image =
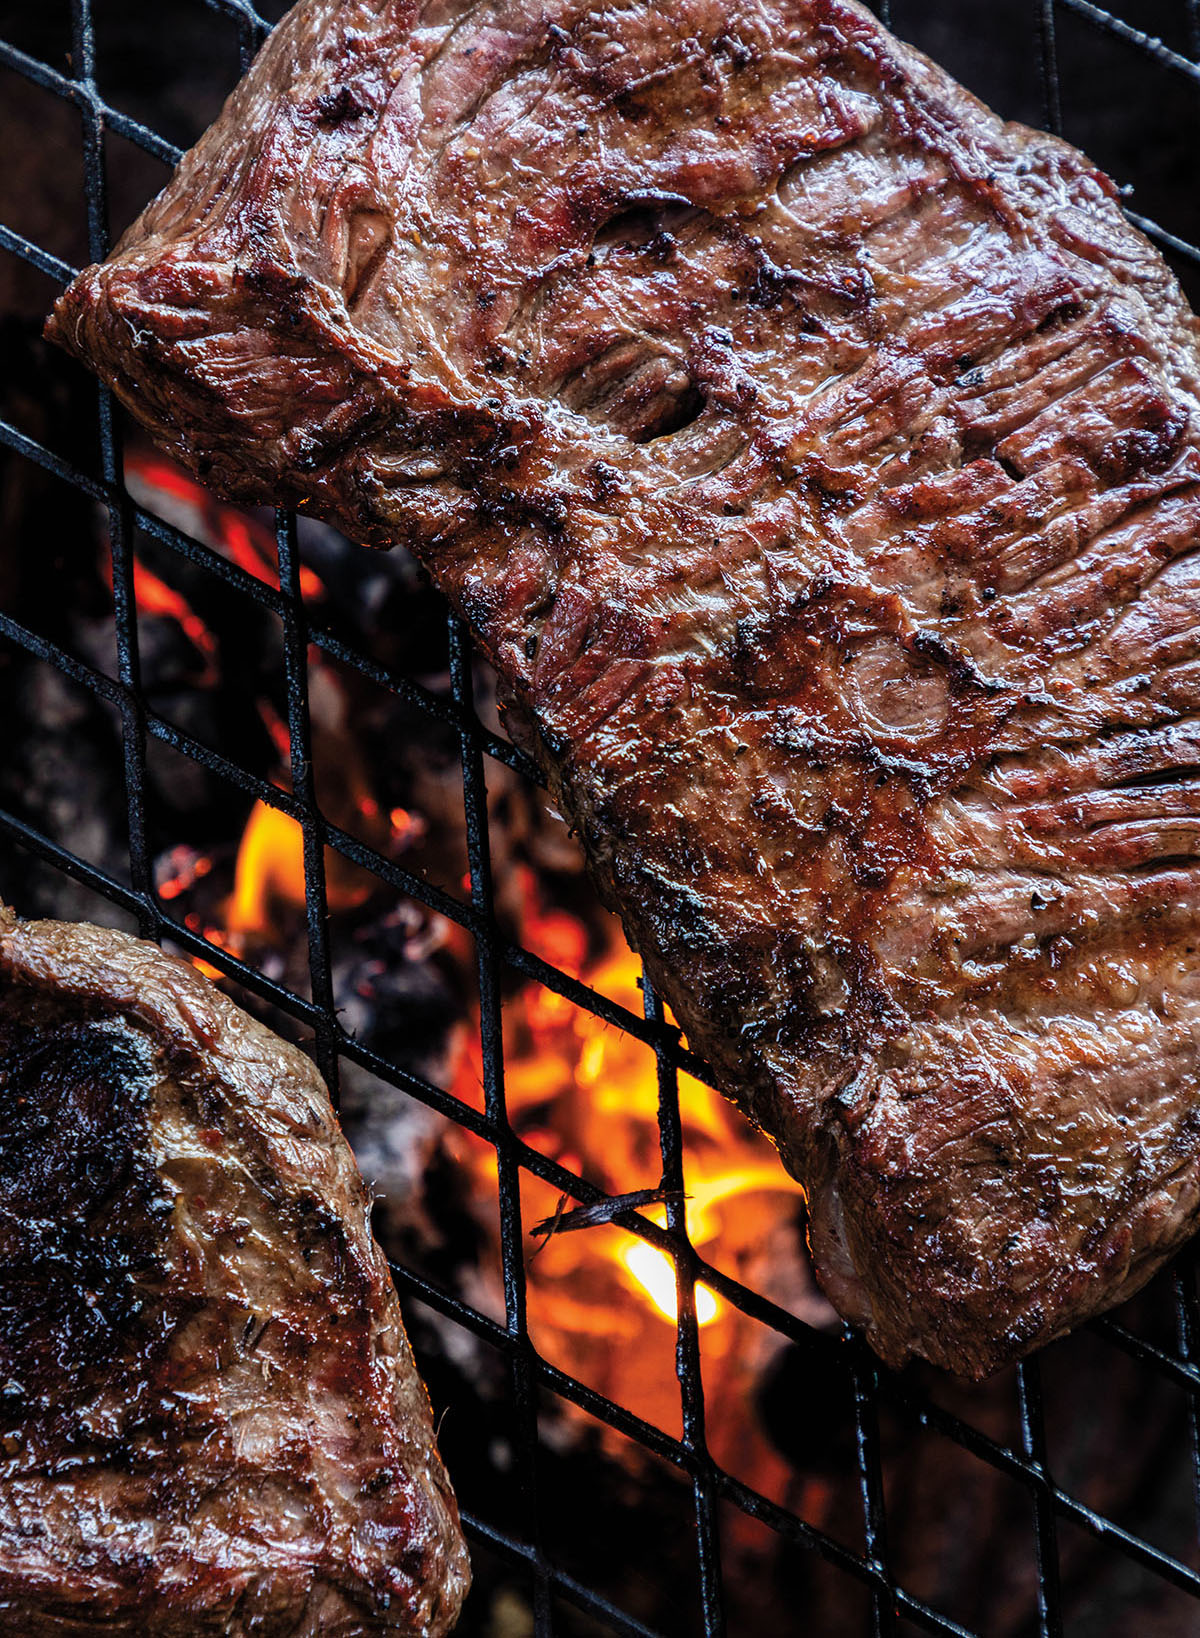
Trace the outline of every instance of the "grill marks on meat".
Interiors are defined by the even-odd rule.
[[[892,1362],[918,1352],[960,1371],[988,1371],[1131,1291],[1192,1229],[1197,1212],[1195,935],[1200,663],[1195,543],[1200,514],[1195,323],[1160,258],[1123,219],[1112,185],[1069,147],[1000,121],[848,0],[686,0],[678,7],[301,1],[210,133],[104,267],[84,274],[57,307],[52,333],[94,364],[165,443],[230,494],[308,503],[364,539],[409,544],[468,618],[499,669],[601,884],[697,1046],[810,1188],[815,1260],[832,1297]]]
[[[45,1635],[91,1630],[160,1634],[443,1633],[466,1590],[466,1562],[453,1499],[434,1447],[427,1401],[413,1368],[385,1261],[368,1234],[366,1194],[310,1062],[241,1013],[182,964],[120,934],[61,923],[16,924],[0,910],[0,1627]]]

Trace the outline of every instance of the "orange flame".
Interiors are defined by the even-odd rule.
[[[175,619],[198,650],[208,656],[215,654],[215,641],[211,633],[182,597],[135,558],[133,576],[135,603],[140,612],[149,615],[160,615]]]
[[[295,819],[261,801],[256,801],[249,815],[237,852],[233,889],[223,909],[223,932],[237,943],[278,933],[282,913],[300,911],[306,903],[306,885],[303,829]],[[326,898],[331,910],[348,910],[362,903],[372,890],[372,879],[359,872],[349,877],[336,853],[325,849]]]
[[[275,924],[272,913],[278,904],[296,908],[305,903],[304,841],[301,826],[287,815],[257,800],[248,819],[238,851],[233,890],[225,911],[225,931],[238,936],[267,934]]]
[[[187,532],[213,546],[243,570],[259,580],[278,583],[276,544],[270,530],[253,516],[221,502],[173,462],[153,452],[132,449],[126,457],[125,478],[134,495],[169,521],[181,524]],[[323,598],[325,589],[319,577],[304,564],[299,569],[300,592],[306,600]]]
[[[662,1169],[658,1130],[659,1089],[656,1059],[649,1047],[546,988],[530,983],[505,1005],[505,1087],[510,1120],[525,1142],[614,1195],[657,1185]],[[671,1329],[677,1317],[675,1266],[668,1253],[612,1225],[552,1235],[527,1261],[530,1325],[539,1347],[560,1367],[580,1375],[661,1425],[675,1388]],[[790,1217],[802,1196],[769,1147],[715,1091],[686,1074],[678,1075],[678,1096],[685,1146],[686,1219],[691,1242],[708,1262],[736,1276],[761,1249],[771,1226]],[[589,957],[587,930],[577,918],[539,905],[531,883],[526,898],[524,941],[539,954],[632,1012],[641,1013],[640,964],[614,927],[607,952]],[[695,1316],[719,1355],[734,1366],[742,1348],[742,1316],[706,1285],[696,1284]],[[522,1198],[527,1223],[555,1218],[559,1192],[535,1176],[522,1176]],[[463,1099],[478,1103],[482,1069],[477,1041],[468,1042],[454,1086]],[[462,1151],[477,1177],[495,1186],[495,1150],[464,1135]],[[664,1226],[665,1209],[653,1206],[642,1215]],[[657,1378],[647,1359],[656,1348],[661,1355]]]
[[[210,681],[214,675],[217,644],[212,632],[194,612],[181,594],[165,582],[134,556],[133,563],[133,590],[135,607],[140,615],[167,618],[175,621],[205,661],[204,682]],[[106,566],[106,577],[109,589],[114,589],[111,559]]]

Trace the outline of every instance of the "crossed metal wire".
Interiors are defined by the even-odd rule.
[[[552,1561],[542,1547],[537,1480],[538,1400],[545,1392],[571,1402],[681,1471],[693,1488],[699,1601],[705,1638],[726,1632],[717,1508],[730,1503],[795,1545],[818,1554],[868,1590],[874,1638],[896,1632],[898,1620],[944,1638],[975,1636],[897,1583],[890,1568],[877,1414],[884,1404],[910,1426],[946,1437],[1025,1488],[1030,1502],[1041,1638],[1064,1632],[1056,1525],[1063,1518],[1200,1600],[1200,1574],[1062,1490],[1048,1468],[1038,1363],[1026,1361],[1017,1371],[1019,1440],[1012,1446],[990,1438],[881,1368],[857,1338],[826,1336],[703,1260],[688,1239],[682,1195],[685,1180],[677,1079],[680,1070],[709,1081],[705,1065],[684,1049],[647,980],[641,1018],[507,938],[493,907],[486,792],[487,762],[500,761],[536,782],[538,773],[525,754],[484,726],[474,711],[468,634],[449,612],[450,689],[441,695],[387,669],[311,617],[301,598],[295,518],[277,514],[278,589],[138,505],[123,486],[120,431],[110,394],[97,389],[100,473],[90,476],[4,420],[0,441],[106,509],[111,543],[117,667],[111,677],[0,612],[0,641],[48,664],[115,710],[121,722],[130,877],[122,882],[9,811],[0,810],[0,836],[127,910],[146,937],[169,940],[214,966],[312,1031],[314,1055],[336,1099],[340,1059],[355,1063],[494,1145],[497,1161],[505,1314],[501,1323],[404,1265],[393,1266],[398,1287],[494,1348],[507,1360],[518,1458],[517,1505],[503,1521],[467,1515],[468,1535],[530,1576],[537,1638],[554,1633],[554,1599],[575,1605],[615,1633],[657,1638],[652,1629]],[[527,1324],[520,1176],[526,1170],[585,1205],[604,1199],[602,1190],[525,1144],[506,1117],[500,975],[510,967],[649,1045],[657,1055],[662,1183],[673,1193],[664,1228],[632,1212],[616,1217],[617,1224],[668,1253],[677,1269],[677,1362],[682,1434],[674,1438],[550,1363],[535,1349]],[[694,1288],[699,1279],[748,1316],[843,1372],[853,1391],[863,1547],[854,1551],[719,1467],[708,1453]],[[272,979],[170,915],[156,893],[146,820],[146,755],[155,739],[295,821],[303,831],[310,996]],[[470,932],[476,951],[485,1107],[477,1109],[372,1050],[344,1029],[336,1012],[329,946],[325,862],[327,847]],[[133,583],[133,540],[139,532],[197,565],[279,619],[283,629],[291,789],[284,791],[203,744],[150,709],[142,689]],[[462,902],[331,822],[321,811],[314,787],[306,657],[309,645],[455,730],[461,754],[470,892]],[[104,137],[112,131],[170,165],[180,152],[155,131],[109,105],[97,90],[92,0],[72,0],[71,72],[65,73],[0,39],[0,64],[75,106],[80,116],[89,256],[100,260],[108,248]],[[1177,1339],[1173,1352],[1156,1347],[1109,1317],[1092,1326],[1106,1340],[1186,1391],[1190,1410],[1194,1487],[1200,1520],[1200,1306],[1190,1257],[1173,1274]],[[1200,88],[1200,64],[1087,0],[1031,0],[1040,47],[1047,125],[1061,128],[1056,15],[1068,11]],[[245,65],[268,28],[247,0],[203,0],[209,10],[236,28]],[[2,222],[0,247],[64,284],[75,269]],[[1133,221],[1174,255],[1200,266],[1200,248],[1131,211]],[[1200,4],[1184,0],[1192,54],[1200,58]]]

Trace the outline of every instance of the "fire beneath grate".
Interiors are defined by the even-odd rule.
[[[588,1212],[540,1177],[524,1179],[521,1214],[543,1243],[530,1251],[527,1296],[531,1334],[546,1357],[660,1427],[677,1421],[678,1390],[661,1323],[677,1316],[674,1267],[667,1253],[612,1224],[612,1197],[627,1197],[661,1228],[658,1073],[653,1050],[552,990],[527,982],[507,996],[503,1023],[508,1117],[524,1142],[598,1185],[610,1200]],[[355,953],[335,963],[335,1000],[359,1038],[378,1051],[383,1036],[403,1027],[429,1039],[413,1067],[444,1082],[465,1105],[484,1110],[484,1069],[478,1006],[453,1004],[470,990],[471,947],[457,923],[381,892],[378,880],[329,849],[324,860],[332,945]],[[768,1290],[801,1318],[832,1333],[838,1320],[814,1285],[803,1250],[802,1195],[764,1140],[709,1086],[683,1073],[678,1089],[687,1181],[685,1215],[692,1244],[727,1273]],[[414,764],[410,747],[389,758],[378,742],[402,743],[402,721],[364,725],[347,679],[315,650],[308,656],[318,795],[330,819],[424,876],[450,875],[467,850],[455,765],[429,748]],[[290,816],[256,799],[240,827],[201,846],[176,843],[155,858],[156,892],[185,926],[241,960],[251,960],[281,982],[298,983],[307,963],[303,830]],[[615,923],[582,888],[580,854],[556,817],[512,779],[493,791],[490,831],[500,907],[514,941],[634,1014],[642,1008],[641,970]],[[143,648],[145,689],[154,702],[183,674],[197,695],[213,694],[212,716],[223,719],[221,641],[180,590],[138,560],[132,578],[139,621],[154,636]],[[261,521],[213,501],[179,469],[153,453],[136,449],[126,460],[126,486],[139,503],[258,577],[273,567],[274,537]],[[737,1310],[700,1283],[696,1296],[697,1324],[712,1330],[715,1368],[740,1378],[762,1364]],[[481,1137],[453,1126],[444,1136],[445,1153],[483,1200],[497,1198],[497,1152]],[[387,1177],[387,1155],[407,1141],[377,1127],[369,1099],[342,1100],[369,1176]],[[286,791],[289,747],[287,727],[267,690],[252,703],[270,744],[268,778]],[[735,1452],[755,1431],[745,1415],[734,1415],[713,1431]],[[301,566],[301,590],[316,605],[328,595],[319,571]],[[389,1213],[403,1212],[414,1179],[406,1175],[381,1202]],[[326,532],[325,560],[356,550]],[[480,674],[485,714],[495,716],[489,682]],[[486,1306],[502,1317],[503,1295],[498,1282]],[[214,980],[223,976],[206,957],[191,957]],[[379,635],[364,628],[356,638],[373,647]]]
[[[547,1177],[521,1174],[528,1336],[549,1367],[671,1438],[682,1433],[675,1364],[676,1280],[670,1255],[612,1220],[622,1198],[663,1229],[659,1064],[653,1047],[543,983],[515,976],[503,987],[502,1025],[508,1117],[520,1142],[603,1192],[602,1204],[585,1209]],[[712,1460],[760,1496],[853,1547],[859,1519],[854,1406],[836,1317],[815,1286],[804,1250],[802,1198],[764,1141],[706,1083],[680,1072],[678,1098],[688,1236],[705,1261],[828,1339],[829,1353],[811,1357],[701,1280],[694,1302]],[[304,827],[280,809],[152,744],[147,767],[154,884],[171,922],[289,991],[306,991],[309,959]],[[330,847],[324,858],[333,1003],[343,1025],[367,1049],[484,1113],[486,1072],[472,937],[460,922],[404,895]],[[434,722],[418,730],[410,708],[313,646],[308,654],[315,793],[330,822],[424,882],[469,892],[470,870],[456,735]],[[378,1198],[376,1229],[403,1267],[466,1296],[477,1311],[505,1323],[497,1147],[356,1064],[342,1061],[342,1117]],[[131,574],[147,706],[255,771],[276,794],[292,790],[286,699],[272,630],[214,589],[210,573],[141,538]],[[695,1619],[677,1590],[689,1580],[691,1494],[625,1435],[567,1397],[540,1407],[539,1429],[558,1483],[601,1515],[587,1553],[573,1530],[559,1556],[654,1632],[686,1633]],[[989,1589],[974,1616],[983,1632],[1028,1631],[1037,1611],[1025,1499],[947,1440],[931,1446],[885,1412],[882,1478],[909,1518],[906,1579],[933,1604],[960,1604],[972,1576]],[[586,887],[576,846],[527,781],[501,764],[487,782],[496,915],[506,937],[633,1016],[642,1009],[640,966]],[[8,804],[39,831],[87,813],[97,856],[116,859],[125,847],[118,725],[82,724],[59,675],[34,659],[9,677],[23,734],[0,775]],[[448,655],[427,637],[428,597],[408,562],[367,557],[331,531],[305,523],[300,582],[308,606],[355,625],[345,635],[363,653],[417,657],[416,684],[434,694],[448,686]],[[1111,1407],[1097,1427],[1090,1399],[1064,1392],[1053,1417],[1101,1506],[1127,1507],[1154,1485],[1182,1427],[1170,1393],[1141,1391],[1134,1366],[1086,1353],[1077,1368]],[[414,1328],[446,1418],[442,1435],[466,1506],[501,1507],[517,1460],[504,1430],[506,1383],[486,1345],[421,1307]],[[820,1632],[862,1631],[864,1596],[738,1511],[725,1520],[726,1606],[784,1629],[799,1599]],[[135,445],[125,459],[125,485],[140,507],[266,585],[276,572],[276,539],[266,519],[220,504],[163,457]],[[111,637],[112,559],[103,513],[95,513],[71,545],[64,633],[71,649],[101,666]],[[485,1567],[466,1630],[531,1631],[534,1608],[521,1580]],[[938,1383],[938,1399],[999,1441],[1011,1435],[1011,1382],[971,1392]],[[2,884],[31,913],[78,914],[77,885],[65,876]],[[276,1026],[295,1035],[295,1023],[169,934],[166,939]],[[472,691],[484,722],[499,730],[489,675],[479,666]],[[1096,1551],[1080,1541],[1063,1562],[1080,1579]],[[1137,1457],[1114,1469],[1106,1453],[1112,1436]]]
[[[0,441],[5,447],[0,603],[0,889],[22,912],[113,921],[163,939],[315,1056],[341,1098],[342,1119],[379,1197],[375,1225],[393,1261],[472,1541],[477,1580],[461,1630],[487,1638],[541,1634],[904,1633],[1179,1638],[1198,1630],[1200,1315],[1191,1258],[1129,1310],[977,1389],[917,1369],[891,1377],[845,1334],[814,1285],[804,1249],[803,1202],[767,1147],[707,1085],[582,876],[578,851],[503,731],[490,678],[404,554],[368,554],[319,524],[225,507],[149,448],[122,442],[110,405],[36,334],[68,267],[105,249],[104,176],[120,222],[163,180],[176,142],[198,134],[262,31],[246,0],[109,1],[5,10],[0,0],[0,116],[13,120],[0,192]],[[895,0],[892,20],[1014,114],[1056,119],[1120,175],[1144,167],[1137,207],[1170,222],[1158,239],[1194,269],[1194,165],[1200,44],[1191,0],[1151,0],[1116,15],[1076,0],[1013,0],[978,8]]]

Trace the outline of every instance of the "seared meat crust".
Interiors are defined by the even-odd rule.
[[[597,7],[574,0],[301,0],[206,136],[105,266],[85,272],[57,305],[51,334],[93,364],[164,444],[227,495],[306,504],[365,541],[407,544],[466,616],[500,672],[605,893],[700,1052],[810,1190],[814,1259],[830,1296],[893,1364],[918,1352],[959,1372],[986,1373],[1130,1293],[1192,1232],[1199,1207],[1197,922],[1200,789],[1196,324],[1160,257],[1124,219],[1112,184],[1069,146],[998,119],[849,0],[690,0]]]
[[[231,1004],[185,964],[120,933],[69,923],[17,923],[0,906],[0,1631],[42,1638],[97,1631],[163,1638],[444,1633],[452,1625],[469,1578],[454,1500],[434,1445],[429,1406],[411,1359],[386,1261],[369,1233],[369,1199],[311,1062]]]

